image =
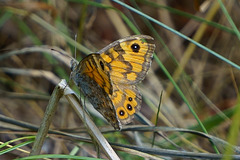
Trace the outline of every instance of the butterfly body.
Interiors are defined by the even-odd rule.
[[[119,40],[112,43],[98,52],[89,55],[79,62],[73,60],[71,77],[82,93],[87,97],[90,102],[108,121],[116,129],[121,129],[122,125],[131,122],[134,114],[140,110],[142,101],[141,94],[138,90],[136,84],[144,79],[151,64],[155,45],[143,41],[140,39],[154,39],[149,36],[141,35],[137,35],[135,36],[130,36]]]

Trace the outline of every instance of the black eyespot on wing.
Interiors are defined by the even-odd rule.
[[[131,101],[132,101],[132,97],[129,97],[128,100]]]
[[[132,51],[137,53],[138,51],[139,53],[140,48],[139,44],[135,43],[131,45],[131,47]]]
[[[125,114],[126,113],[122,110],[120,110],[119,113],[120,116],[124,116]]]
[[[131,105],[129,104],[127,104],[127,109],[131,111],[133,109]]]
[[[99,62],[102,69],[103,71],[104,69],[104,65],[102,61]]]

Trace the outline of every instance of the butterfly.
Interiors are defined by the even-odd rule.
[[[90,102],[116,130],[120,130],[122,126],[131,122],[134,117],[134,114],[141,109],[142,96],[136,85],[144,79],[151,65],[154,49],[155,51],[155,44],[144,42],[143,39],[153,40],[152,37],[145,35],[134,35],[115,41],[97,52],[89,55],[79,62],[74,59],[71,63],[71,73],[70,77],[78,87],[85,97],[87,97]]]

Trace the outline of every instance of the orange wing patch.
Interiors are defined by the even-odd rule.
[[[99,62],[100,55],[91,54],[83,60],[81,61],[80,68],[79,67],[80,74],[86,75],[93,79],[99,86],[105,90],[108,94],[112,94],[112,87],[110,78],[109,73],[108,74],[109,69],[106,64],[104,70],[102,70],[102,68],[98,62]]]
[[[132,73],[128,73],[127,75],[127,79],[131,81],[133,81],[137,79],[137,74],[133,72]]]

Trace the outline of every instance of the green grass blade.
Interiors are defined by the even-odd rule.
[[[23,146],[25,146],[29,144],[34,142],[35,136],[26,136],[28,137],[23,137],[11,140],[11,141],[6,142],[1,145],[0,144],[0,148],[6,147],[8,145],[14,142],[20,141],[23,140],[30,139],[30,140],[23,142],[9,148],[1,150],[0,153],[0,155],[7,153]]]
[[[222,10],[226,17],[233,29],[235,34],[236,34],[239,40],[240,40],[240,33],[238,29],[232,19],[224,5],[221,0],[218,0],[219,3],[221,8],[222,8]]]
[[[237,103],[235,112],[233,116],[232,123],[230,127],[230,130],[228,136],[228,142],[232,145],[237,145],[238,140],[239,136],[240,128],[240,119],[239,121],[240,113],[240,97],[238,97],[238,101]],[[225,153],[224,151],[224,155],[225,155],[223,159],[225,160],[229,160],[232,159],[228,156],[226,155],[232,155],[234,152],[231,147],[227,147]]]
[[[141,12],[130,6],[122,2],[117,0],[113,0],[113,1],[138,14],[144,17],[153,22],[166,29],[181,37],[190,42],[201,48],[207,52],[213,55],[219,59],[238,69],[239,70],[240,70],[240,66],[236,64],[224,57],[214,51],[213,51],[201,44],[188,37],[177,31],[171,28],[155,19],[147,15],[142,12]]]
[[[204,19],[204,18],[193,15],[182,11],[171,7],[160,5],[156,3],[144,0],[139,0],[139,2],[144,4],[147,5],[148,5],[154,8],[158,8],[167,10],[171,13],[181,16],[191,19],[192,19],[199,22],[208,24],[210,26],[214,26],[212,27],[217,28],[226,32],[233,34],[235,34],[234,30],[228,27],[222,25],[218,23]]]
[[[29,136],[25,137],[21,137],[16,139],[11,140],[0,145],[0,149],[1,148],[10,144],[14,142],[15,142],[27,139],[33,139],[36,137],[34,136]]]
[[[48,158],[52,158],[67,159],[82,160],[101,160],[103,159],[95,158],[84,157],[76,156],[68,155],[54,154],[51,154],[47,155],[41,155],[31,156],[22,158],[18,158],[14,160],[28,160],[39,159]]]
[[[0,28],[5,24],[7,20],[8,20],[12,17],[12,13],[8,12],[5,12],[0,18]]]

